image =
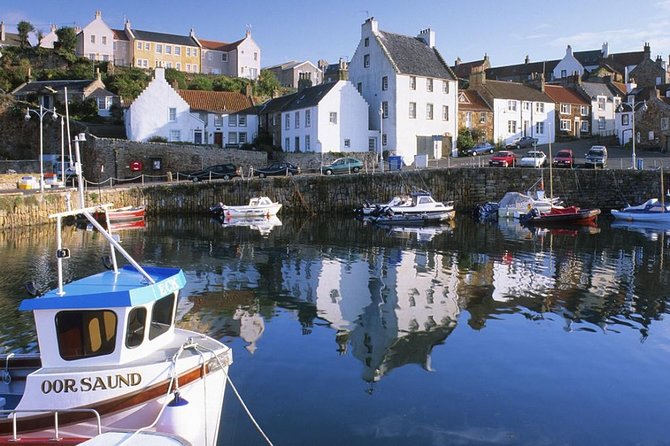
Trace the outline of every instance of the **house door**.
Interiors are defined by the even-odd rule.
[[[202,131],[198,130],[197,129],[194,133],[194,144],[202,144]]]
[[[223,147],[223,133],[221,132],[214,132],[214,145],[219,147]]]
[[[425,136],[417,135],[416,138],[417,138],[416,153],[418,155],[428,155],[428,159],[434,159],[434,153],[433,136]]]
[[[529,121],[523,121],[523,136],[529,136],[528,131],[530,125]]]
[[[579,118],[575,118],[574,121],[573,135],[577,137],[578,139],[580,136],[580,134],[581,122]]]

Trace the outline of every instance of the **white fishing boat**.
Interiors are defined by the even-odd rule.
[[[411,225],[434,224],[450,220],[455,217],[455,211],[453,202],[439,202],[434,199],[430,193],[422,191],[411,193],[411,202],[383,208],[377,215],[367,217],[368,220],[377,224],[392,225]]]
[[[208,336],[175,327],[175,318],[179,294],[186,282],[183,271],[176,268],[142,266],[129,255],[111,233],[108,215],[102,225],[93,215],[100,209],[95,206],[50,215],[56,222],[56,288],[42,294],[32,286],[26,288],[34,297],[23,300],[19,309],[33,312],[39,352],[26,354],[11,353],[0,355],[0,444],[77,444],[111,431],[152,432],[180,438],[192,445],[208,446],[216,444],[232,352],[229,347]],[[64,266],[73,253],[62,245],[61,231],[63,219],[82,214],[109,243],[109,255],[104,262],[108,270],[66,283],[63,276]],[[130,264],[122,267],[117,263],[118,253]],[[85,196],[80,185],[80,204]]]
[[[283,205],[273,201],[269,198],[265,196],[251,198],[248,205],[226,205],[221,202],[214,206],[210,207],[210,212],[215,216],[227,218],[244,218],[262,216],[270,217],[271,216],[276,215]]]
[[[365,217],[378,215],[385,209],[391,207],[398,206],[411,205],[411,197],[408,195],[399,195],[393,197],[388,202],[382,203],[373,203],[369,201],[364,202],[363,206],[359,207],[354,210],[355,214],[360,217]]]
[[[670,206],[655,198],[652,198],[639,205],[631,205],[619,210],[611,210],[611,214],[617,219],[628,221],[650,222],[659,223],[666,223],[670,224]]]
[[[544,190],[537,190],[537,192],[525,194],[518,192],[507,192],[503,197],[498,204],[498,217],[505,218],[517,218],[535,208],[540,212],[548,212],[554,207],[558,206],[561,201],[557,198],[551,199],[545,196]]]

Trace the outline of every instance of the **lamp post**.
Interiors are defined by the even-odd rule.
[[[384,170],[383,151],[383,103],[380,103],[379,116],[380,114],[380,135],[379,144],[380,148],[379,153],[379,158],[380,170],[383,174]]]
[[[635,117],[636,107],[635,98],[633,97],[631,102],[628,103],[631,107],[632,115],[631,119],[632,127],[632,169],[637,171],[636,154],[636,145],[637,135],[635,129]],[[646,101],[645,100],[640,110],[644,111],[647,109]]]
[[[27,121],[31,118],[30,113],[34,113],[35,115],[39,117],[40,133],[40,176],[40,193],[44,193],[44,180],[43,157],[43,119],[46,114],[52,113],[52,119],[55,121],[58,117],[57,113],[53,110],[47,109],[41,104],[39,109],[32,109],[28,107],[26,110],[25,119]]]

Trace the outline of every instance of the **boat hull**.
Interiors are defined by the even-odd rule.
[[[617,219],[628,221],[650,222],[657,223],[666,223],[670,224],[670,212],[646,212],[642,211],[636,212],[637,211],[612,210],[611,214]]]
[[[590,225],[596,222],[598,216],[602,212],[598,209],[581,209],[575,212],[553,213],[537,213],[540,215],[527,214],[521,219],[523,224],[544,225]]]

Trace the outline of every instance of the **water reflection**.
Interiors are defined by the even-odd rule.
[[[221,225],[222,228],[231,227],[246,227],[252,230],[258,231],[262,236],[268,236],[272,230],[274,228],[282,225],[282,221],[275,215],[270,216],[262,216],[243,218],[234,218],[218,217],[213,219]]]
[[[250,353],[264,348],[267,324],[281,316],[280,308],[293,315],[303,336],[328,328],[340,354],[353,356],[360,363],[362,380],[373,383],[405,364],[415,364],[430,371],[433,350],[443,344],[456,329],[485,330],[490,322],[519,314],[532,321],[561,320],[565,332],[618,332],[635,329],[643,341],[650,334],[649,327],[666,313],[668,279],[664,231],[653,238],[604,224],[601,228],[530,230],[506,219],[494,224],[480,224],[463,217],[454,224],[422,233],[417,230],[384,230],[349,219],[286,219],[266,233],[257,228],[230,226],[223,230],[217,221],[199,218],[171,218],[148,222],[146,230],[123,233],[124,245],[132,255],[149,264],[181,266],[189,281],[179,308],[180,325],[223,339],[241,338]],[[32,279],[41,287],[53,286],[52,276],[55,270],[53,228],[47,227],[0,233],[0,255],[4,259],[0,279],[0,303],[8,309],[0,315],[0,344],[7,350],[30,350],[35,348],[32,318],[15,310],[22,297],[21,284]],[[64,242],[73,252],[73,259],[65,263],[65,276],[69,279],[100,270],[96,250],[102,241],[98,233],[68,229],[64,231]]]

